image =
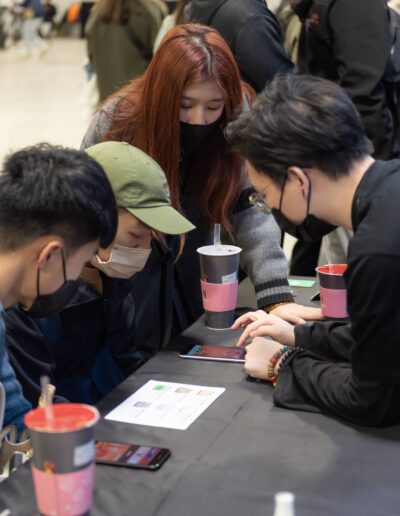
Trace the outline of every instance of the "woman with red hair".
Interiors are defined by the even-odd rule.
[[[228,147],[223,132],[224,126],[246,107],[252,94],[252,89],[241,81],[238,68],[228,46],[218,32],[208,27],[199,25],[181,25],[169,31],[162,41],[146,72],[108,99],[96,115],[83,140],[84,148],[104,140],[125,141],[140,148],[160,164],[168,179],[173,206],[184,213],[196,227],[186,238],[183,246],[183,240],[169,239],[166,246],[158,246],[145,269],[137,278],[134,295],[137,299],[137,347],[147,348],[152,354],[169,341],[171,336],[178,333],[196,320],[203,311],[201,298],[199,260],[196,252],[197,248],[212,243],[212,228],[214,223],[221,223],[227,237],[243,249],[241,267],[251,279],[256,291],[258,306],[296,323],[308,318],[318,317],[318,311],[294,304],[287,278],[287,263],[280,245],[280,232],[272,216],[261,212],[249,202],[250,189],[242,158]]]

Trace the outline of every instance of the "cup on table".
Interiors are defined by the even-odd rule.
[[[343,276],[347,269],[347,264],[329,264],[315,268],[318,274],[320,286],[321,309],[324,316],[331,318],[348,318],[347,305],[347,293],[345,281]]]
[[[240,248],[232,245],[212,245],[203,247],[196,249],[200,257],[201,282],[201,287],[206,326],[212,329],[226,329],[230,328],[234,321],[238,289],[238,275]]]
[[[89,514],[92,504],[94,480],[94,427],[100,417],[97,409],[88,405],[71,403],[53,404],[51,410],[53,415],[51,420],[46,418],[46,412],[44,408],[38,408],[31,411],[25,416],[25,424],[30,429],[33,451],[33,457],[31,466],[38,508],[40,513],[47,516],[75,516]]]

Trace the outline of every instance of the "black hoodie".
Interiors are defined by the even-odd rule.
[[[230,46],[240,70],[242,76],[258,93],[263,89],[267,81],[271,80],[278,73],[291,73],[294,69],[294,65],[287,57],[284,49],[281,31],[278,23],[275,17],[262,0],[192,0],[188,12],[189,22],[198,23],[210,26],[218,30]]]

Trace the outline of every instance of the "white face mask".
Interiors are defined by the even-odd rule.
[[[100,270],[108,276],[114,278],[126,279],[130,278],[143,269],[151,252],[151,249],[144,249],[125,247],[115,244],[112,249],[111,255],[109,260],[105,262],[97,255],[92,258],[91,262],[93,266]]]

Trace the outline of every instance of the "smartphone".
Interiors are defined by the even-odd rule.
[[[142,469],[155,470],[159,469],[170,456],[172,452],[168,449],[150,446],[102,441],[96,441],[95,446],[95,462],[103,464],[136,468]]]
[[[186,358],[204,360],[219,361],[228,362],[245,363],[246,348],[229,347],[210,345],[190,345],[178,355],[182,358]]]

